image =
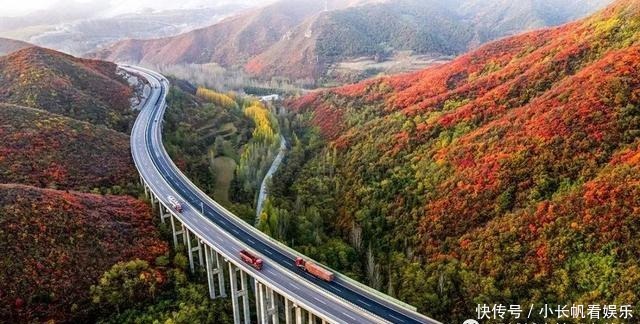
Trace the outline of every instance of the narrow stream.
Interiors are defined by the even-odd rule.
[[[264,178],[261,184],[256,210],[256,214],[255,225],[257,226],[259,222],[261,213],[263,208],[264,202],[267,196],[267,185],[268,181],[277,170],[281,163],[284,158],[286,151],[286,139],[282,136],[280,136],[280,146],[278,154],[274,160],[270,168]]]

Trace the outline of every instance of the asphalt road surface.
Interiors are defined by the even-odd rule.
[[[166,204],[168,196],[174,196],[182,203],[184,209],[179,218],[191,231],[250,275],[314,314],[336,323],[440,323],[425,316],[386,299],[375,293],[339,276],[332,282],[325,282],[297,268],[294,264],[295,257],[300,255],[259,233],[250,225],[230,213],[202,192],[182,174],[170,159],[162,144],[162,119],[166,108],[165,99],[169,86],[168,80],[152,71],[136,67],[122,66],[126,70],[139,74],[146,78],[152,86],[152,90],[136,121],[131,136],[132,152],[136,166],[147,184],[156,195]],[[240,261],[239,251],[243,249],[247,249],[264,259],[264,268],[260,271],[256,270]]]

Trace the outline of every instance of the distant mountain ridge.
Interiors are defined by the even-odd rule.
[[[287,2],[281,1],[271,5],[228,18],[213,26],[195,30],[178,36],[151,40],[128,40],[119,42],[108,48],[97,53],[95,57],[113,61],[123,61],[164,64],[191,63],[203,63],[216,62],[222,65],[230,65],[239,64],[251,57],[262,52],[309,16],[324,9],[326,4],[322,1],[302,0],[294,4]],[[333,3],[342,3],[336,0]]]
[[[588,13],[606,4],[609,0],[593,0],[586,2],[574,0],[538,0],[516,1],[460,0],[448,2],[434,0],[364,1],[329,1],[326,7],[324,1],[303,1],[282,0],[271,5],[229,18],[215,25],[173,37],[151,40],[129,40],[120,42],[91,55],[101,59],[151,64],[216,63],[226,66],[243,66],[249,72],[262,78],[283,76],[295,79],[316,78],[324,76],[330,65],[343,58],[381,54],[396,50],[412,50],[418,53],[457,54],[486,41],[524,30],[562,23]]]
[[[31,47],[35,45],[33,45],[22,41],[5,38],[0,37],[0,56],[6,55],[21,49]]]

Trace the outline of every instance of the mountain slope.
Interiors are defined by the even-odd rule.
[[[93,322],[96,315],[89,294],[91,285],[116,262],[139,258],[151,261],[169,251],[153,224],[151,211],[145,203],[134,198],[140,195],[136,172],[131,161],[128,136],[121,132],[72,118],[89,120],[98,124],[109,124],[110,120],[126,120],[122,117],[131,114],[127,96],[133,92],[115,73],[115,65],[105,62],[83,60],[45,49],[28,48],[0,58],[0,128],[0,238],[0,315],[1,321],[14,323],[37,322]],[[43,109],[30,108],[2,102],[3,100],[33,103]],[[67,117],[44,110],[65,113]],[[108,193],[121,195],[102,195],[98,193]]]
[[[0,243],[2,254],[0,261],[0,315],[9,322],[26,322],[67,321],[71,318],[77,321],[88,321],[90,306],[89,289],[107,269],[117,262],[138,258],[151,261],[168,250],[167,243],[161,240],[157,229],[153,226],[151,209],[145,203],[126,196],[105,196],[75,192],[41,189],[27,186],[0,184],[0,229],[3,239]]]
[[[297,79],[313,79],[324,76],[331,65],[343,59],[364,56],[375,56],[381,60],[392,51],[412,50],[420,54],[457,54],[488,40],[536,27],[559,24],[578,17],[606,4],[610,0],[593,0],[578,6],[576,0],[533,0],[518,2],[503,1],[497,4],[487,0],[460,0],[451,2],[407,0],[395,1],[356,1],[350,2],[330,1],[326,11],[323,1],[304,1],[282,0],[263,8],[233,17],[213,26],[173,37],[153,40],[132,40],[120,42],[95,54],[96,57],[109,60],[139,62],[158,65],[185,63],[217,63],[225,67],[244,66],[247,71],[262,78],[281,76]]]
[[[83,4],[93,9],[90,14],[82,13],[72,16],[55,17],[55,9],[38,12],[19,17],[0,17],[0,36],[23,40],[38,46],[49,48],[75,55],[91,51],[119,40],[130,38],[150,38],[167,37],[187,32],[194,29],[209,26],[232,14],[238,13],[248,5],[235,2],[234,3],[214,5],[210,8],[200,8],[165,10],[157,7],[152,10],[139,10],[134,12],[115,15],[117,10],[109,9],[110,4],[104,4],[110,12],[105,15],[97,14],[96,4]],[[75,0],[64,4],[57,3],[57,7],[66,12],[79,4]]]
[[[325,3],[307,0],[293,4],[281,1],[275,4],[228,18],[217,24],[173,37],[150,40],[130,40],[119,42],[108,48],[97,53],[96,57],[111,61],[125,61],[157,64],[202,63],[214,62],[227,66],[241,63],[266,49],[311,14],[321,11]]]
[[[464,50],[473,37],[473,32],[456,21],[456,14],[443,7],[436,1],[402,1],[390,3],[375,4],[316,14],[266,51],[258,55],[247,63],[246,68],[250,73],[264,77],[283,75],[298,79],[320,77],[331,63],[352,57],[378,55],[383,60],[385,53],[394,50],[411,50],[417,53],[436,53],[452,55]],[[300,50],[305,51],[301,56]]]
[[[5,38],[0,37],[0,56],[6,55],[21,49],[34,46],[30,44],[22,41]]]
[[[130,156],[129,139],[125,134],[36,109],[4,104],[0,104],[0,120],[2,124],[0,131],[0,177],[0,183],[18,183],[44,187],[54,187],[62,189],[78,189],[82,188],[86,191],[96,188],[103,189],[115,187],[133,189],[136,175]]]
[[[630,303],[637,310],[640,293],[636,232],[640,206],[637,196],[640,185],[638,152],[640,134],[640,1],[623,0],[584,20],[553,29],[531,32],[489,44],[444,65],[417,73],[378,79],[308,95],[291,103],[292,109],[310,115],[313,125],[319,127],[328,143],[306,162],[290,188],[292,197],[273,208],[288,210],[290,215],[313,215],[307,210],[321,210],[325,233],[336,233],[360,252],[369,283],[415,305],[422,311],[446,322],[459,322],[473,316],[476,303],[514,305]],[[288,220],[292,223],[304,223],[304,218]],[[303,211],[291,210],[292,206],[305,206]],[[299,237],[285,237],[286,241],[300,241]]]
[[[100,125],[104,125],[119,131],[126,132],[134,118],[129,101],[133,94],[126,81],[117,74],[117,66],[113,63],[75,58],[59,52],[38,47],[29,47],[0,58],[0,102],[9,103],[41,109],[66,116]]]

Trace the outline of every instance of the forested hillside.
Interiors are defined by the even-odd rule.
[[[108,269],[116,262],[139,258],[150,261],[167,252],[167,244],[161,239],[151,220],[152,216],[149,206],[131,197],[121,196],[106,196],[69,191],[60,191],[13,184],[0,184],[0,233],[2,233],[0,267],[0,316],[8,322],[83,320],[93,317],[89,287]]]
[[[134,114],[129,105],[129,98],[133,93],[124,79],[117,75],[116,64],[78,59],[54,51],[31,47],[0,58],[0,184],[0,301],[0,322],[16,323],[33,322],[81,322],[94,321],[99,313],[93,305],[90,288],[113,264],[138,259],[153,263],[157,257],[168,253],[168,246],[153,223],[150,206],[137,198],[141,192],[130,154],[127,131]]]
[[[278,122],[271,111],[262,103],[251,97],[219,92],[200,87],[192,94],[177,86],[171,88],[167,100],[170,106],[166,114],[166,125],[163,130],[166,147],[173,160],[198,187],[221,204],[248,222],[253,223],[255,219],[255,204],[258,194],[259,187],[274,158],[280,143]]]
[[[459,322],[474,315],[477,303],[516,305],[629,304],[640,312],[638,230],[640,179],[638,175],[640,135],[640,1],[621,0],[593,16],[558,28],[532,32],[490,43],[445,65],[411,74],[376,79],[354,85],[312,93],[291,102],[293,147],[282,169],[276,174],[266,217],[277,238],[400,299],[416,305],[420,311],[445,322]]]
[[[320,1],[281,0],[267,6],[232,17],[212,26],[169,38],[121,41],[99,51],[91,56],[109,60],[161,65],[216,63],[227,68],[244,67],[245,71],[259,78],[285,77],[294,80],[303,80],[310,84],[321,84],[332,66],[347,58],[372,57],[382,62],[394,52],[411,50],[415,54],[444,55],[456,55],[487,41],[525,30],[560,24],[587,14],[606,4],[611,0],[578,1],[574,0],[538,0],[516,1],[463,0],[450,1],[394,0],[330,1]]]
[[[313,16],[264,52],[249,60],[246,66],[247,71],[262,78],[283,75],[294,79],[315,78],[322,77],[331,64],[347,58],[363,56],[374,56],[379,60],[385,60],[394,50],[411,50],[417,53],[433,53],[453,55],[464,51],[473,38],[473,29],[462,24],[455,12],[442,5],[440,1],[422,1],[404,0],[356,7],[317,14]]]
[[[129,148],[129,137],[125,134],[37,109],[5,104],[0,104],[0,119],[3,123],[0,135],[0,183],[18,183],[50,188],[92,190],[100,192],[114,191],[118,193],[136,191],[136,172],[132,163]]]
[[[96,53],[96,57],[112,61],[125,61],[157,64],[204,63],[215,62],[225,66],[239,64],[250,57],[263,51],[306,18],[324,8],[324,1],[303,0],[293,3],[286,1],[280,1],[272,5],[250,11],[225,19],[217,24],[172,37],[148,40],[128,40],[119,42]],[[331,1],[337,3],[341,1]]]
[[[134,94],[124,79],[117,75],[115,64],[103,61],[80,59],[55,51],[38,47],[31,47],[14,52],[9,55],[0,57],[0,71],[3,75],[0,79],[0,102],[10,103],[44,110],[99,125],[103,125],[122,132],[127,132],[133,120],[135,115],[131,109],[129,100]]]

